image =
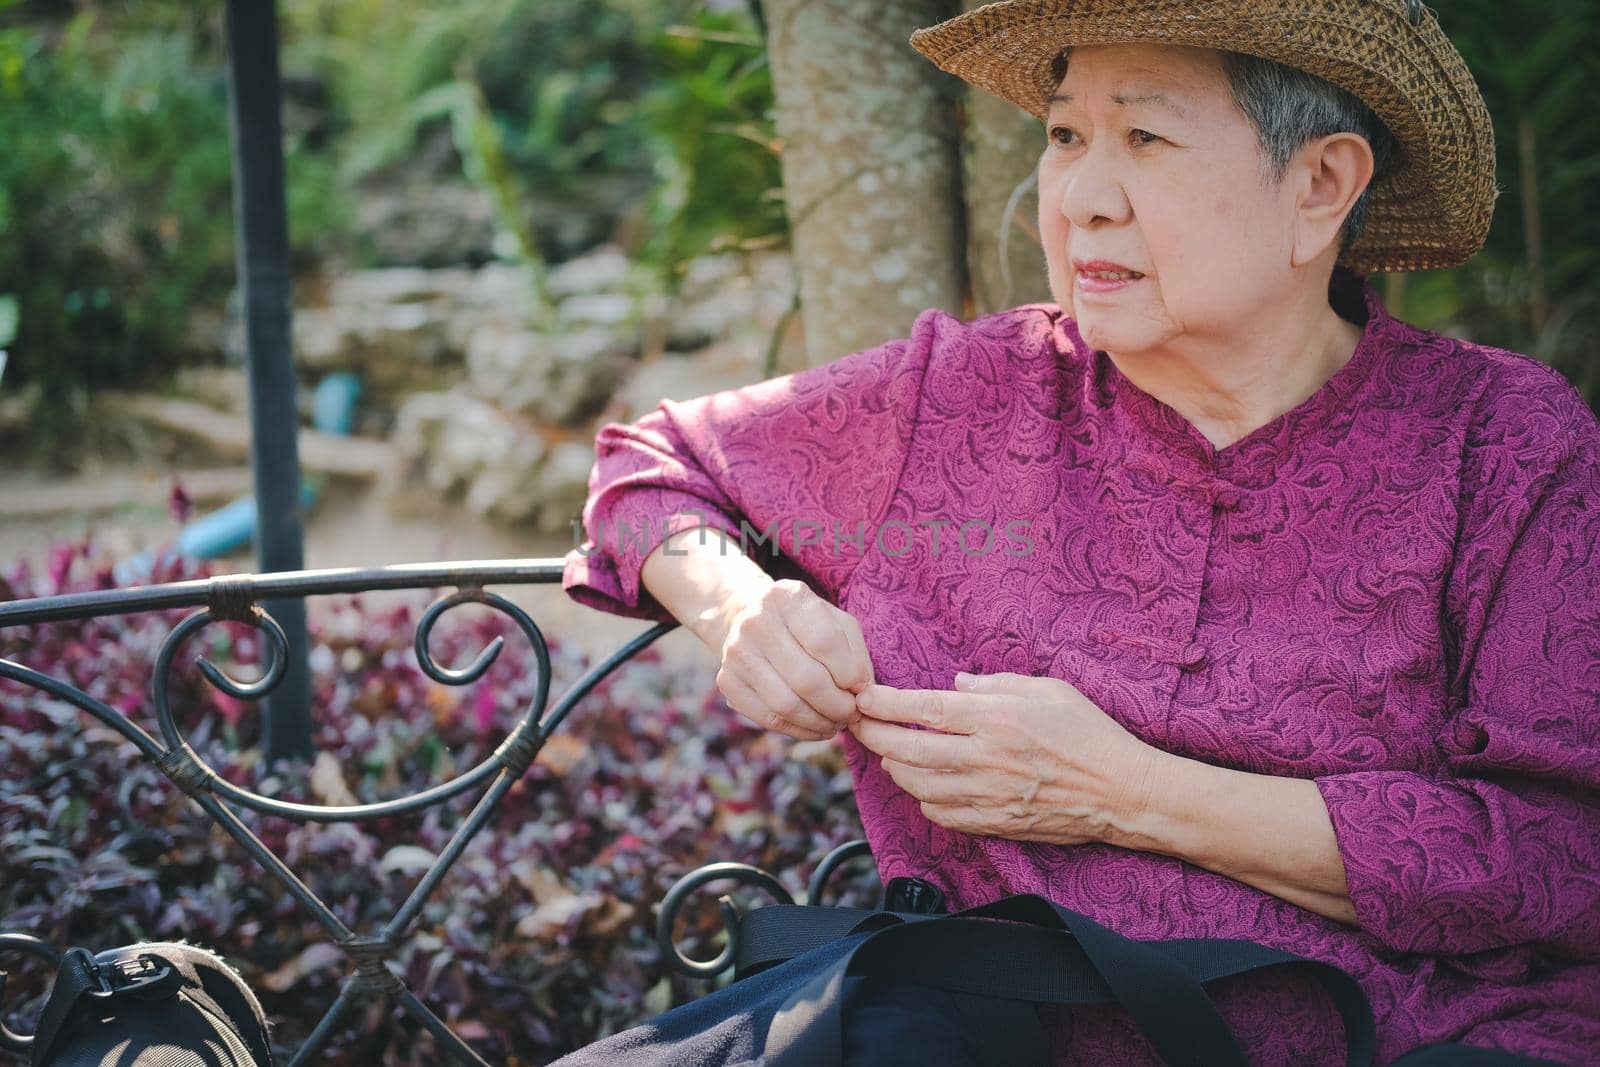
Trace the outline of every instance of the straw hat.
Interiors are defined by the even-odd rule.
[[[1207,47],[1266,58],[1314,74],[1355,94],[1386,123],[1402,150],[1389,175],[1375,181],[1365,230],[1340,261],[1358,271],[1402,271],[1448,267],[1465,262],[1483,246],[1495,197],[1495,148],[1490,116],[1466,63],[1420,0],[1009,0],[990,4],[912,34],[911,45],[941,68],[1014,103],[1044,121],[1055,85],[1051,62],[1067,46],[1119,43],[1151,43]]]

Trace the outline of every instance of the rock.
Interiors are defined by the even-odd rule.
[[[632,265],[620,248],[614,245],[606,245],[551,268],[546,277],[546,289],[551,299],[558,300],[584,294],[625,292],[629,287]]]
[[[429,489],[444,494],[466,491],[486,469],[499,466],[515,466],[527,475],[536,469],[544,454],[543,442],[539,435],[521,430],[498,409],[458,389],[449,392],[416,394],[407,401],[398,414],[393,441],[402,458]]]
[[[795,279],[791,257],[787,252],[778,250],[748,253],[725,253],[699,257],[686,265],[678,290],[679,296],[689,303],[713,296],[735,283],[777,293],[782,297],[781,303],[786,305],[792,295]]]
[[[792,272],[786,254],[762,253],[708,257],[690,264],[677,297],[670,300],[636,287],[634,269],[619,248],[607,245],[552,268],[545,278],[556,313],[548,323],[537,324],[532,276],[524,267],[496,262],[479,268],[398,266],[352,273],[329,280],[294,317],[296,357],[309,380],[338,369],[362,376],[364,417],[393,416],[392,441],[400,473],[386,484],[391,508],[408,500],[436,514],[441,498],[459,502],[479,516],[565,536],[580,515],[594,461],[593,432],[599,421],[632,421],[668,398],[681,400],[753,384],[763,376],[767,350],[793,298]],[[698,349],[689,356],[663,352],[662,341]],[[648,334],[653,357],[644,365],[636,361]]]
[[[419,394],[409,399],[399,414],[393,441],[408,468],[396,489],[403,494],[423,494],[461,500],[473,513],[501,523],[530,524],[549,534],[569,532],[571,516],[581,511],[595,454],[591,443],[556,437],[473,396],[461,388],[450,392]]]
[[[638,313],[634,299],[626,294],[612,293],[597,293],[571,296],[563,300],[557,307],[557,320],[563,327],[589,324],[621,329],[637,318]]]
[[[243,350],[242,334],[230,335],[230,320],[225,301],[223,305],[208,303],[192,305],[185,318],[180,346],[184,351],[211,356],[217,353],[229,353]]]
[[[173,388],[177,395],[204,403],[212,407],[235,412],[248,411],[249,397],[248,377],[245,368],[238,366],[189,366],[181,369],[174,375]]]
[[[600,327],[587,327],[567,332],[545,333],[501,322],[483,324],[470,335],[467,347],[467,377],[474,394],[507,410],[559,425],[573,425],[594,412],[617,385],[637,349],[637,340]]]
[[[377,408],[395,409],[408,392],[444,390],[459,381],[471,333],[488,323],[512,330],[532,317],[535,301],[531,277],[525,268],[501,264],[479,270],[394,268],[357,272],[334,278],[322,292],[319,305],[296,309],[293,322],[295,353],[298,364],[314,378],[337,369],[360,374],[366,394]]]
[[[588,495],[588,479],[597,458],[592,442],[566,441],[554,445],[540,474],[538,488],[540,504],[536,522],[542,531],[556,533],[570,530],[574,521],[581,522],[581,512]]]
[[[655,408],[663,398],[680,401],[753,384],[761,379],[764,346],[750,343],[720,343],[691,354],[665,354],[633,368],[624,383],[615,390],[601,416],[608,421],[631,421]]]
[[[536,296],[532,276],[525,266],[507,263],[498,263],[485,266],[475,271],[463,271],[451,272],[451,281],[456,284],[449,295],[456,306],[463,309],[492,312],[500,317],[513,318],[526,318],[531,314]]]
[[[332,307],[429,303],[453,297],[475,273],[453,269],[426,269],[411,267],[393,267],[340,274],[332,279],[325,292],[325,302]]]
[[[516,524],[533,522],[538,516],[541,503],[526,477],[507,465],[484,469],[465,493],[465,504],[473,513],[495,521]]]
[[[453,268],[427,269],[397,267],[354,272],[337,276],[327,286],[321,302],[333,306],[408,303],[430,304],[447,313],[463,309],[479,310],[493,308],[506,315],[520,315],[530,309],[533,294],[531,277],[525,267],[497,262],[477,269]]]
[[[726,339],[736,323],[750,318],[752,309],[748,301],[735,294],[729,294],[678,307],[671,313],[665,343],[667,350],[682,352],[694,351]]]
[[[769,337],[793,301],[794,283],[787,255],[771,254],[745,256],[728,255],[704,257],[690,263],[675,300],[667,312],[665,347],[675,351],[691,351],[722,340]]]
[[[488,191],[463,182],[434,181],[412,181],[386,188],[364,189],[358,208],[358,231],[363,235],[364,259],[386,266],[444,267],[485,264],[515,250],[515,238],[501,227],[495,216],[493,197]],[[565,259],[608,239],[618,213],[610,201],[635,199],[622,190],[602,188],[604,182],[590,182],[580,195],[551,198],[530,190],[520,200],[533,226],[538,246],[553,258]]]
[[[416,394],[409,398],[398,412],[391,442],[409,472],[420,473],[431,484],[433,480],[426,468],[444,425],[450,418],[455,408],[464,399],[455,394],[443,392]],[[444,476],[441,481],[445,490],[455,487],[450,479]]]
[[[447,184],[416,182],[396,188],[369,190],[358,201],[358,232],[364,235],[371,261],[386,265],[399,264],[431,267],[484,262],[494,259],[495,224],[492,199],[487,191],[464,183]]]
[[[679,292],[688,299],[698,299],[710,294],[741,272],[742,257],[736,253],[722,253],[701,256],[685,264]]]
[[[372,394],[391,396],[418,388],[436,387],[449,378],[452,368],[460,366],[448,344],[444,320],[428,303],[345,303],[328,307],[296,310],[293,322],[294,347],[297,364],[318,376],[337,370],[356,372]]]

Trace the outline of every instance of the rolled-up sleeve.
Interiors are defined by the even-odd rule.
[[[707,524],[744,543],[746,553],[776,575],[784,572],[783,557],[825,595],[835,599],[871,540],[871,526],[886,510],[904,467],[916,422],[924,377],[936,352],[960,343],[961,322],[932,308],[918,316],[910,335],[811,369],[683,402],[666,400],[632,424],[608,423],[599,430],[583,518],[586,539],[566,556],[562,587],[578,602],[614,614],[667,622],[672,618],[640,583],[643,560],[673,533]]]
[[[1443,604],[1452,692],[1438,774],[1385,769],[1338,774],[1316,780],[1333,821],[1357,920],[1391,950],[1455,956],[1525,943],[1565,957],[1600,959],[1600,428],[1574,389],[1552,372],[1535,375],[1541,389],[1506,389],[1488,403],[1465,464],[1458,550]]]

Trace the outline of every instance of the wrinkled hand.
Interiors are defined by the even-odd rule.
[[[874,682],[873,669],[859,624],[851,615],[826,601],[803,582],[784,578],[762,589],[746,603],[732,605],[715,683],[731,707],[756,725],[804,740],[822,740],[833,736],[858,717],[856,694]]]
[[[900,787],[920,801],[923,814],[940,826],[980,835],[1068,845],[1097,841],[1117,843],[1117,830],[1147,808],[1163,754],[1131,734],[1070,684],[1061,679],[1005,673],[956,679],[957,690],[900,690],[874,683],[856,698],[863,717],[851,726],[852,734],[882,758],[883,767]]]

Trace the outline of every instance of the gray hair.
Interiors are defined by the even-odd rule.
[[[1283,179],[1294,153],[1311,141],[1334,133],[1353,133],[1365,138],[1374,156],[1374,175],[1348,212],[1341,231],[1341,255],[1351,247],[1364,230],[1375,184],[1397,163],[1401,148],[1383,121],[1355,95],[1316,75],[1263,58],[1234,52],[1223,52],[1224,68],[1234,100],[1256,128],[1263,159],[1263,174],[1275,183]],[[1069,47],[1052,62],[1052,74],[1057,84],[1066,75]]]

